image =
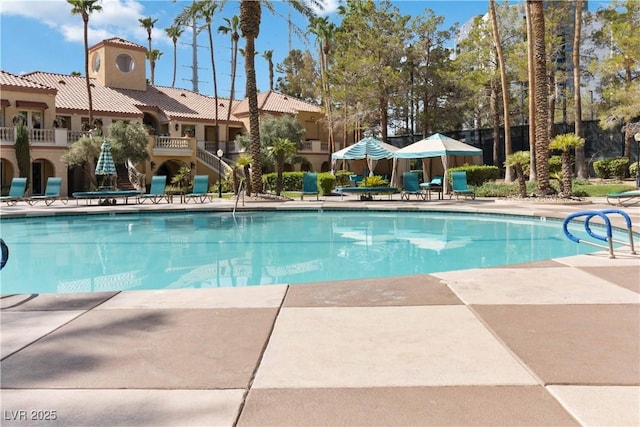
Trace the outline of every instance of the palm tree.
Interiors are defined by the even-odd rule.
[[[263,52],[263,58],[267,60],[268,61],[269,77],[269,90],[273,92],[274,80],[274,75],[273,54],[273,50],[267,50]]]
[[[66,0],[72,6],[71,15],[81,15],[83,22],[84,47],[85,53],[85,75],[88,98],[89,118],[89,123],[93,123],[93,108],[91,88],[91,84],[89,74],[88,39],[88,23],[90,14],[96,11],[101,11],[102,7],[95,4],[99,0]]]
[[[151,85],[154,85],[154,77],[155,63],[150,53],[152,50],[152,38],[151,36],[154,25],[157,21],[157,19],[153,19],[150,17],[145,18],[139,18],[138,20],[140,23],[141,27],[145,28],[147,32],[148,36],[148,44],[149,44],[147,57],[150,61],[151,79]]]
[[[551,140],[549,148],[562,151],[561,160],[562,158],[562,196],[568,198],[572,196],[572,179],[571,156],[570,150],[573,148],[575,149],[584,146],[585,140],[574,133],[558,135]]]
[[[583,0],[576,0],[575,4],[573,53],[572,53],[573,71],[574,101],[575,107],[575,127],[574,125],[575,134],[580,137],[583,133],[582,126],[582,120],[580,70],[580,52],[581,38],[582,18]],[[579,178],[587,179],[587,173],[584,146],[576,147],[575,156],[575,161],[576,173]]]
[[[513,167],[515,170],[519,187],[519,193],[522,198],[527,197],[527,191],[524,171],[525,167],[528,167],[530,160],[530,151],[518,151],[507,156],[504,164],[506,168],[507,167]]]
[[[334,150],[334,141],[332,109],[332,102],[329,83],[328,82],[328,70],[329,54],[331,50],[332,42],[333,37],[336,31],[336,27],[334,23],[329,22],[327,17],[310,19],[309,32],[316,35],[316,42],[318,46],[318,53],[320,61],[322,89],[322,95],[328,119],[328,135],[329,157]]]
[[[549,182],[549,166],[548,162],[549,154],[549,133],[547,125],[549,115],[547,98],[549,93],[549,83],[547,77],[545,43],[545,23],[543,2],[539,0],[526,0],[531,8],[532,25],[534,40],[534,74],[535,88],[534,92],[535,100],[535,147],[537,182],[536,194],[544,196],[545,195],[553,194],[554,191]]]
[[[536,181],[535,146],[535,97],[533,96],[535,87],[534,58],[534,40],[531,15],[531,6],[528,1],[525,5],[525,10],[527,34],[528,82],[528,100],[529,132],[528,131],[529,139],[530,157],[529,180],[532,181]]]
[[[230,94],[229,107],[227,110],[227,118],[226,116],[227,123],[230,119],[232,103],[235,97],[235,84],[237,64],[237,60],[239,35],[238,31],[239,25],[239,18],[237,15],[233,15],[231,19],[225,18],[222,19],[227,23],[227,26],[221,26],[218,28],[218,32],[231,35],[231,79]],[[229,137],[229,133],[227,130],[227,140]]]
[[[504,133],[504,142],[505,158],[511,154],[511,134],[510,127],[509,104],[509,99],[508,84],[505,66],[505,62],[498,27],[495,5],[495,0],[489,0],[489,12],[491,19],[494,38],[494,43],[500,72],[503,107]],[[511,170],[510,167],[506,167],[505,176],[505,182],[512,182]]]
[[[297,152],[297,145],[287,138],[276,138],[273,142],[271,146],[268,147],[269,152],[275,160],[277,173],[276,186],[276,195],[279,196],[281,195],[283,179],[283,173],[285,161],[288,157],[294,156]]]
[[[159,50],[158,49],[154,49],[152,50],[147,52],[147,59],[149,59],[151,70],[151,84],[154,85],[154,77],[155,71],[156,61],[159,60],[163,53]]]
[[[211,27],[213,15],[219,4],[213,1],[201,1],[198,2],[200,13],[205,20],[205,26],[207,27],[209,42],[210,57],[212,69],[213,87],[214,91],[215,113],[214,125],[215,129],[215,141],[218,142],[218,113],[219,107],[217,83],[217,77],[214,53],[214,47]]]
[[[176,74],[177,64],[177,42],[180,36],[183,34],[184,30],[181,25],[174,25],[165,29],[167,36],[170,37],[173,43],[173,69],[172,88],[175,87]]]
[[[240,7],[240,27],[242,36],[246,40],[245,52],[246,95],[249,105],[250,139],[250,151],[253,162],[251,181],[255,192],[262,192],[262,158],[260,150],[259,117],[259,112],[257,98],[257,88],[255,68],[255,41],[259,34],[261,15],[261,4],[264,3],[268,8],[273,9],[273,4],[265,1],[247,0],[241,0]],[[310,6],[322,9],[324,4],[318,0],[289,0],[290,5],[299,12],[308,17],[316,16]]]

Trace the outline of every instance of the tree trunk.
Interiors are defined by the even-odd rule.
[[[83,12],[82,16],[84,24],[84,36],[85,58],[85,76],[87,92],[88,96],[89,120],[89,126],[92,126],[93,120],[93,110],[92,95],[90,79],[89,74],[89,59],[88,48],[89,50],[88,41],[88,26],[89,16],[87,12]]]
[[[523,166],[519,163],[514,166],[516,173],[519,186],[519,191],[520,195],[523,199],[527,197],[527,191],[525,178],[523,168]]]
[[[250,135],[250,152],[252,159],[251,176],[252,190],[259,193],[262,192],[262,159],[259,126],[259,112],[257,98],[257,89],[255,67],[255,40],[258,36],[261,17],[261,6],[259,1],[249,0],[242,0],[240,4],[240,25],[243,36],[246,40],[245,53],[246,95],[248,99],[249,107]]]
[[[490,91],[490,105],[492,121],[493,135],[493,164],[501,169],[501,165],[499,160],[500,144],[500,117],[498,105],[498,95],[497,91],[496,82],[492,80]]]
[[[213,84],[214,96],[215,107],[214,108],[215,114],[214,123],[215,135],[214,138],[217,143],[219,139],[218,121],[219,107],[218,93],[217,82],[217,75],[214,54],[214,49],[213,40],[210,21],[207,26],[208,30],[208,34],[210,47],[210,57],[212,69]]]
[[[582,119],[580,64],[580,52],[581,38],[582,16],[583,0],[576,0],[575,8],[574,34],[572,60],[573,64],[574,101],[575,107],[575,135],[583,138]],[[585,159],[585,154],[584,145],[575,148],[575,157],[576,177],[586,179],[588,175]]]
[[[568,149],[562,152],[562,189],[563,197],[570,198],[572,194],[572,180],[571,159],[571,155]]]
[[[534,46],[535,110],[535,142],[537,174],[538,184],[536,190],[536,194],[541,196],[551,194],[554,192],[549,182],[549,166],[548,162],[549,152],[549,139],[548,126],[549,114],[547,100],[549,93],[549,84],[547,79],[545,43],[545,25],[543,3],[541,0],[526,0],[531,6],[532,21],[534,40]]]
[[[494,42],[498,60],[498,64],[500,71],[502,95],[504,123],[504,145],[505,159],[510,155],[512,150],[511,143],[510,117],[509,114],[509,98],[508,83],[506,73],[504,57],[502,49],[498,27],[494,0],[490,0],[489,4],[489,8],[494,36]],[[505,182],[510,182],[513,180],[511,167],[506,167],[505,172]]]
[[[535,95],[534,97],[535,87],[534,58],[534,45],[533,26],[531,16],[531,6],[528,1],[525,5],[525,10],[527,26],[527,44],[528,66],[528,115],[529,119],[528,128],[530,155],[529,181],[534,182],[537,180],[537,174],[535,150]]]

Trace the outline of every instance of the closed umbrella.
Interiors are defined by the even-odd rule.
[[[105,138],[101,146],[101,150],[96,166],[95,173],[96,175],[113,176],[117,175],[116,168],[112,157],[110,144]]]

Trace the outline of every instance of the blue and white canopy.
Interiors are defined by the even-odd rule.
[[[347,160],[366,159],[377,160],[394,158],[394,153],[399,149],[396,147],[385,143],[373,137],[367,137],[354,144],[336,152],[332,153],[331,159],[336,160]]]
[[[96,165],[95,174],[98,175],[116,175],[117,173],[115,165],[112,157],[110,143],[104,138],[101,148],[101,152]]]

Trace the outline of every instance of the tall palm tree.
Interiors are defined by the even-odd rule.
[[[88,39],[88,28],[89,16],[94,12],[98,12],[102,10],[102,6],[94,4],[99,0],[66,0],[72,6],[71,15],[81,15],[83,22],[84,48],[85,54],[85,78],[88,97],[89,119],[89,123],[93,123],[93,108],[91,86],[89,74]]]
[[[529,127],[528,132],[529,140],[530,158],[529,179],[532,183],[537,180],[536,166],[535,161],[535,102],[534,91],[535,87],[534,58],[534,41],[531,14],[531,6],[528,2],[524,4],[525,10],[527,33],[528,81],[528,115],[529,119],[528,121]]]
[[[582,18],[583,0],[576,0],[575,4],[573,52],[572,54],[573,72],[574,99],[575,109],[575,127],[574,125],[575,134],[579,137],[583,136],[582,121],[581,91],[580,64],[580,50],[581,40]],[[577,177],[586,179],[588,174],[586,167],[584,145],[575,148],[575,165]]]
[[[494,38],[494,44],[496,51],[497,58],[500,71],[503,107],[504,139],[505,158],[511,154],[511,136],[510,125],[508,84],[505,66],[505,62],[502,48],[497,19],[495,5],[495,0],[489,0],[489,12],[491,19]],[[505,182],[511,182],[512,180],[511,167],[506,166],[505,175]]]
[[[177,64],[177,42],[180,36],[183,34],[184,30],[181,25],[174,25],[165,29],[167,36],[170,37],[173,43],[173,71],[172,84],[172,88],[175,87],[176,74]]]
[[[238,15],[234,15],[230,18],[223,18],[227,25],[218,27],[218,32],[225,34],[230,34],[231,38],[231,79],[230,94],[229,107],[227,110],[227,118],[226,116],[227,123],[230,119],[231,109],[235,95],[235,84],[237,65],[238,43],[240,37],[238,32],[240,21]],[[228,128],[227,131],[227,140],[229,136]]]
[[[151,85],[154,85],[154,77],[155,63],[153,59],[151,54],[152,50],[152,30],[157,20],[150,17],[145,18],[139,18],[138,20],[141,26],[146,29],[148,36],[148,52],[147,56],[150,62],[151,78]]]
[[[246,95],[249,105],[250,139],[250,151],[253,163],[251,180],[254,192],[262,192],[262,160],[259,129],[259,112],[257,98],[257,88],[255,68],[255,41],[259,34],[261,18],[261,3],[273,11],[273,3],[262,0],[241,0],[240,7],[240,28],[242,35],[246,42],[245,52]],[[315,17],[311,5],[321,10],[324,5],[320,0],[289,0],[290,5],[300,13],[307,17]]]
[[[264,59],[268,60],[269,78],[269,90],[273,92],[274,82],[274,73],[273,54],[273,50],[265,50],[262,55]]]
[[[526,0],[531,8],[531,18],[534,40],[534,70],[535,88],[534,92],[535,100],[535,152],[536,160],[537,182],[536,194],[544,196],[553,193],[554,191],[549,182],[549,166],[548,162],[549,154],[549,133],[547,125],[549,115],[547,98],[549,93],[549,83],[547,77],[545,37],[545,23],[543,3],[541,0]]]
[[[218,130],[218,117],[219,107],[217,83],[217,77],[215,60],[214,55],[214,47],[211,27],[213,16],[219,4],[213,1],[205,1],[207,0],[198,2],[201,15],[205,20],[205,25],[207,29],[209,41],[210,59],[212,68],[213,90],[214,88],[215,116],[214,122],[215,132],[215,140],[217,143],[219,137]]]
[[[328,119],[328,134],[329,158],[334,150],[334,135],[332,111],[332,102],[330,88],[328,81],[328,69],[329,55],[331,51],[333,37],[337,29],[334,23],[329,22],[326,16],[321,18],[315,18],[311,19],[308,31],[316,36],[316,42],[318,46],[318,54],[320,59],[322,95]]]

